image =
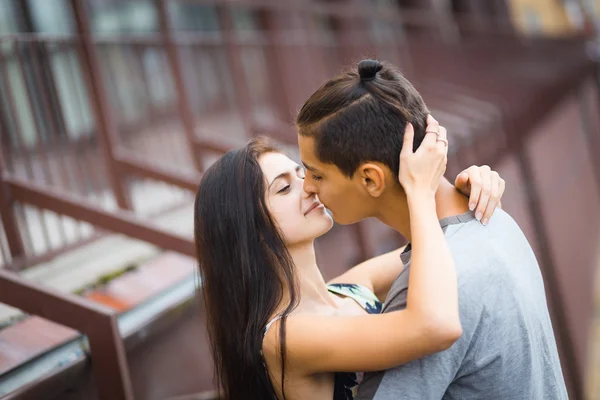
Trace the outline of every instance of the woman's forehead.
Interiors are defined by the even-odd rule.
[[[262,171],[266,178],[269,182],[277,176],[283,173],[290,172],[294,172],[298,164],[285,155],[281,153],[270,152],[261,155],[258,160]]]

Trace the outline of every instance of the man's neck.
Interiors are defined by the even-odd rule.
[[[382,201],[379,214],[377,216],[382,222],[396,230],[410,241],[411,240],[410,227],[410,217],[406,195],[400,188],[393,188]],[[467,198],[456,190],[454,186],[444,178],[442,178],[435,196],[437,216],[440,220],[447,217],[464,213],[469,211]]]

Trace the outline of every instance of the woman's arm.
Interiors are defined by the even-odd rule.
[[[333,279],[329,283],[352,283],[362,285],[370,289],[377,297],[380,301],[384,301],[394,281],[400,274],[404,267],[400,259],[400,255],[406,246],[400,248],[367,260],[350,269],[343,274]]]
[[[286,320],[286,356],[291,373],[311,374],[328,371],[371,371],[389,368],[449,348],[462,334],[458,310],[458,301],[456,275],[451,255],[437,218],[434,197],[439,180],[445,169],[447,148],[443,142],[436,142],[436,135],[428,134],[417,151],[412,153],[413,129],[409,124],[405,134],[405,142],[401,156],[401,182],[407,194],[410,213],[412,244],[412,260],[406,309],[379,315],[369,315],[350,317],[317,316],[305,314],[294,315]],[[278,365],[278,328],[270,328],[263,345],[268,364]],[[440,127],[440,137],[445,139],[445,129]]]

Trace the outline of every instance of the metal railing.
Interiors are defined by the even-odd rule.
[[[112,231],[194,257],[193,241],[167,232],[147,221],[149,216],[191,199],[204,169],[214,157],[257,133],[267,133],[284,143],[296,143],[291,121],[294,110],[317,84],[363,56],[381,57],[403,67],[435,111],[447,117],[449,131],[454,132],[449,173],[457,173],[461,167],[481,160],[491,164],[508,152],[517,153],[525,138],[515,134],[524,132],[562,96],[567,88],[591,70],[580,58],[547,67],[550,73],[563,73],[563,80],[545,91],[544,100],[530,107],[526,113],[518,109],[548,82],[520,79],[518,92],[500,80],[490,81],[487,69],[492,59],[548,59],[548,49],[566,59],[578,51],[568,43],[547,49],[540,47],[525,48],[515,40],[510,20],[496,16],[484,25],[479,17],[428,10],[402,9],[389,5],[375,6],[359,1],[340,3],[288,1],[219,1],[161,0],[147,2],[156,14],[156,30],[142,35],[94,35],[87,3],[82,0],[69,0],[75,31],[65,36],[33,33],[0,36],[0,267],[0,301],[71,327],[88,335],[98,391],[106,399],[133,398],[123,350],[112,313],[77,297],[55,293],[19,278],[17,272]],[[213,30],[187,30],[173,23],[173,7],[199,7],[213,17]],[[534,188],[529,204],[544,252],[543,262],[552,291],[556,291],[553,263]],[[575,398],[580,398],[581,383],[573,359],[569,334],[566,329],[560,333],[568,375]],[[375,253],[362,223],[352,228],[361,260]],[[565,324],[561,300],[558,296],[552,307],[556,326]],[[478,45],[479,35],[497,40],[493,51],[485,52]],[[144,200],[161,192],[161,199],[149,210]],[[519,157],[524,177],[530,177],[526,158]],[[517,79],[521,71],[507,71],[505,79]],[[421,38],[413,43],[407,37]]]

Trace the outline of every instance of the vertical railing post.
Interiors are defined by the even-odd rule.
[[[115,314],[109,315],[97,316],[96,329],[85,332],[87,336],[92,359],[92,371],[100,398],[110,400],[116,399],[133,400],[133,393],[124,344],[119,331],[117,318]]]
[[[438,28],[441,40],[446,43],[456,43],[460,42],[462,34],[450,8],[451,7],[450,2],[443,0],[432,0],[430,6],[432,9],[436,24]]]
[[[229,7],[230,2],[220,2],[216,4],[219,21],[222,31],[227,58],[231,68],[232,77],[237,91],[236,100],[238,109],[241,114],[243,123],[247,134],[251,134],[254,120],[252,102],[248,86],[246,81],[246,77],[241,55],[241,49],[235,32],[232,13]]]
[[[167,0],[156,0],[156,5],[158,13],[161,36],[165,47],[171,72],[175,85],[177,93],[178,111],[182,120],[188,146],[190,152],[195,166],[198,171],[203,171],[202,154],[196,151],[196,121],[186,88],[179,52],[174,38],[173,29],[169,15],[167,4]]]
[[[80,56],[85,73],[88,90],[95,116],[99,141],[102,147],[108,173],[108,178],[115,195],[118,206],[123,209],[132,209],[131,203],[124,183],[121,179],[118,165],[115,155],[117,151],[117,143],[116,126],[111,112],[106,90],[100,68],[100,62],[94,46],[89,19],[84,0],[70,0],[80,41]]]
[[[101,400],[133,400],[133,393],[124,344],[119,331],[117,317],[113,310],[71,294],[59,293],[24,279],[15,274],[0,269],[0,302],[19,309],[27,313],[35,315],[79,331],[87,336],[91,353],[92,373],[96,384],[97,398]]]
[[[264,49],[266,58],[269,77],[269,83],[274,100],[274,107],[279,118],[283,122],[288,123],[292,116],[292,106],[289,100],[290,85],[293,82],[285,78],[292,76],[297,81],[302,81],[303,77],[303,72],[301,55],[299,51],[290,53],[281,42],[281,29],[280,25],[284,17],[275,9],[264,8],[259,11],[259,22],[261,30],[271,43],[267,43]],[[290,60],[289,56],[296,58],[296,60]]]
[[[5,169],[6,169],[3,157],[4,150],[2,141],[0,139],[0,218],[1,218],[11,256],[13,260],[25,255],[25,249],[18,227],[18,223],[16,219],[13,204],[14,202],[10,193],[10,189],[4,179],[6,174]]]

